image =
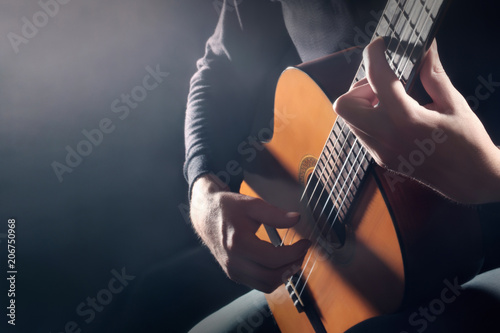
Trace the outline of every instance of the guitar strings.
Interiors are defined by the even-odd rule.
[[[362,165],[364,161],[364,159],[368,151],[364,151],[364,152],[361,163],[358,159],[359,155],[365,148],[362,145],[356,157],[356,160],[359,164],[355,173],[356,174],[358,174],[359,170]],[[309,271],[309,274],[305,282],[299,295],[300,296],[301,295],[314,268],[318,258],[316,258],[316,259],[313,264],[313,265]],[[416,26],[417,27],[420,20],[422,16],[422,14],[425,10],[425,4],[420,11]],[[304,273],[311,257],[311,255],[310,254],[303,269],[300,276],[301,278]],[[335,205],[340,197],[337,197],[337,199],[332,208],[328,216],[327,220],[328,220],[335,209]],[[331,225],[330,228],[331,229],[338,218],[340,211],[338,209],[335,217],[334,220]],[[404,66],[404,69],[399,76],[400,80],[409,62],[409,59]],[[349,193],[347,190],[347,194],[342,201],[341,206],[340,204],[340,209],[342,208]],[[341,190],[343,189],[352,171],[352,169],[351,169],[343,185]],[[351,182],[349,186],[349,190],[352,187],[355,177],[352,177]],[[407,46],[405,49],[404,54],[406,55],[410,43],[409,42]],[[415,32],[416,31],[413,31],[410,37],[410,42]],[[429,18],[429,15],[424,22],[424,27],[427,22]],[[407,2],[402,6],[404,6],[403,11],[404,11],[408,2]],[[358,142],[357,137],[353,145],[354,147],[357,142]],[[432,5],[431,10],[432,12],[432,10],[437,2],[436,2]],[[388,44],[392,43],[393,38],[394,34],[391,37],[390,43]],[[422,30],[417,39],[420,38],[421,34],[422,34],[423,30]],[[404,24],[405,25],[411,21],[407,20]],[[412,53],[413,54],[414,49],[411,50],[410,57]],[[389,25],[387,30],[391,30],[390,25]],[[399,49],[400,43],[399,41],[397,48],[398,49]],[[394,59],[395,55],[394,55],[392,60],[394,64]],[[322,211],[320,215],[323,213],[325,206]],[[321,181],[321,177],[318,181],[318,183]],[[335,187],[332,187],[332,192]],[[352,151],[353,148],[351,146],[351,151]],[[323,169],[322,172],[323,173],[325,169]],[[340,195],[342,191],[340,191],[339,194]],[[344,169],[345,164],[345,162],[343,167]],[[399,2],[397,0],[398,4],[399,6]],[[347,138],[346,136],[346,142],[347,140],[348,136]],[[336,181],[337,183],[338,179],[338,177]],[[345,127],[345,123],[344,121],[344,125]],[[317,186],[318,184],[316,184],[316,188]],[[399,16],[398,19],[396,20],[399,20]],[[349,154],[350,155],[351,152]]]
[[[317,261],[317,257],[315,261],[309,272],[309,274],[300,292],[299,297],[301,296],[304,290],[308,280],[311,275]],[[433,4],[423,25],[424,27],[427,22],[433,10],[435,5],[439,1],[433,2]],[[425,10],[425,3],[420,12],[419,17],[415,26],[418,27],[418,23],[422,16],[422,14]],[[330,230],[334,224],[338,217],[339,211],[337,211],[335,218],[330,227]],[[310,257],[309,257],[307,262],[302,271],[301,278],[303,273],[304,273]],[[405,70],[411,58],[408,58],[404,66]],[[406,56],[408,48],[411,43],[409,43],[405,49],[404,53]],[[417,37],[417,41],[421,36],[423,32],[423,28]],[[409,41],[410,42],[415,32],[416,31],[412,31]],[[401,79],[404,73],[404,69],[400,74],[399,79]],[[356,172],[356,174],[359,170],[359,168],[362,164],[360,163]],[[412,55],[415,48],[411,50],[410,56]],[[351,187],[354,180],[353,178],[349,187]],[[333,207],[328,218],[329,218],[334,209]],[[345,201],[345,197],[342,203],[341,206],[342,207]],[[400,44],[399,42],[397,47],[399,48]],[[393,38],[391,37],[391,43]],[[390,60],[394,61],[394,58]],[[399,71],[399,66],[397,68]],[[365,154],[366,156],[366,151]]]
[[[328,159],[326,163],[324,163],[325,166],[321,171],[315,186],[311,194],[316,194],[316,190],[318,186],[321,182],[321,178],[326,170],[326,166],[328,165],[331,160],[332,154],[330,154]],[[306,185],[305,189],[306,189],[303,193],[300,199],[301,202],[307,193],[307,190],[310,186],[314,177],[310,177]],[[288,231],[291,229],[287,229],[287,230],[282,240],[281,245],[283,245],[288,235]],[[336,146],[341,136],[337,136],[336,139],[335,143],[333,145],[333,150],[336,150]],[[343,122],[340,133],[341,132],[342,133],[346,125],[346,124],[347,123]],[[308,207],[312,199],[314,195],[311,195],[307,203]],[[396,0],[397,7],[401,7],[400,4],[399,0]],[[348,140],[348,136],[346,136],[344,143],[345,144]],[[293,241],[295,234],[294,234],[290,243],[290,245]],[[387,35],[387,31],[391,29],[389,24],[386,33]],[[316,172],[316,167],[312,174],[314,175]],[[358,74],[362,66],[362,64],[358,70]],[[394,13],[392,19],[396,14],[400,14],[398,13]],[[404,7],[409,2],[405,2],[405,3]],[[356,78],[355,80],[352,84],[356,83]],[[332,165],[336,165],[339,163],[335,163]],[[319,199],[315,206],[319,203]],[[377,31],[378,29],[378,25],[376,29]],[[351,134],[349,131],[348,135]],[[377,24],[380,25],[380,22]],[[324,188],[321,190],[324,191]],[[321,193],[319,197],[321,197]],[[343,149],[342,152],[344,152]],[[335,128],[335,123],[334,126]],[[328,140],[327,143],[328,145]],[[323,150],[325,149],[324,147]],[[318,163],[317,166],[319,165]]]
[[[338,157],[332,165],[338,167],[339,164],[338,161],[340,158],[340,156],[335,156],[331,153],[328,157],[326,164],[324,162],[324,168],[322,169],[318,178],[316,181],[316,184],[306,205],[306,207],[309,207],[311,201],[316,193],[317,188],[321,183],[321,179],[332,159],[332,157]],[[309,186],[310,186],[314,177],[310,177],[310,178],[306,186],[306,190],[303,193],[300,201],[302,202],[303,198],[307,194]],[[318,199],[312,210],[313,213],[319,203],[325,189],[323,186],[319,195]],[[345,153],[343,148],[346,143],[348,143],[348,139],[351,132],[349,131],[342,146],[340,152]],[[337,136],[335,142],[333,146],[333,150],[336,150],[336,146],[341,136]],[[287,229],[287,230],[283,239],[281,245],[285,244],[285,241],[288,235],[288,231],[291,229]],[[396,15],[400,14],[399,12],[395,12],[391,19],[392,22]],[[342,126],[341,133],[343,132],[346,125],[345,120]],[[296,230],[289,243],[290,244],[292,243],[296,234]],[[397,7],[400,8],[401,6],[399,0],[396,0]],[[386,35],[390,29],[390,25],[389,24],[386,31]],[[314,170],[312,175],[316,175],[316,170]],[[331,179],[327,177],[326,182],[327,182]],[[331,174],[328,176],[330,177],[333,175]],[[399,20],[399,16],[396,21]],[[342,172],[343,168],[342,166],[341,170]],[[378,27],[375,29],[378,30]],[[316,165],[319,166],[319,163]]]
[[[398,34],[396,31],[396,26],[399,22],[394,25],[394,31],[389,25],[389,29],[393,33],[391,34],[389,42],[387,46],[387,51],[391,50],[392,41],[396,41],[397,43],[394,53],[391,59],[387,59],[390,65],[392,63],[396,68],[396,72],[399,65],[395,60],[395,59],[398,54],[398,50],[400,49],[402,40],[404,40],[407,29],[407,24],[410,24],[411,29],[411,18],[408,14],[408,19],[404,19],[406,18],[404,14],[405,12],[410,12],[414,10],[414,6],[417,5],[417,1],[406,1],[403,10],[403,17],[404,21],[401,30],[402,32]],[[411,4],[411,8],[407,11],[406,10],[406,5]],[[419,18],[422,13],[423,7],[420,9]],[[393,37],[400,34],[400,38],[395,38]],[[386,55],[387,57],[387,52]]]
[[[358,173],[360,168],[363,164],[363,160],[367,154],[367,150],[361,146],[356,156],[356,161],[358,165],[355,172],[356,175]],[[312,266],[309,271],[309,273],[300,293],[299,292],[299,296],[301,296],[304,289],[317,261],[320,256],[316,256]],[[298,279],[302,278],[302,277],[309,262],[311,258],[310,254]],[[342,190],[344,188],[354,168],[351,168],[348,175],[347,174],[346,180],[342,186]],[[355,177],[352,177],[347,192],[351,189],[354,182]],[[340,202],[340,207],[343,207],[344,203],[348,196],[346,194],[343,198],[341,204]],[[334,222],[331,223],[333,224],[340,214],[340,210],[337,210],[336,216],[334,218]],[[342,196],[338,195],[334,205],[338,203]],[[319,244],[319,240],[323,231],[322,229],[317,239]],[[361,157],[361,161],[359,161],[359,156],[363,151],[363,156]],[[330,218],[331,214],[334,210],[332,210],[327,218],[327,220]]]
[[[308,202],[305,205],[313,214],[316,209],[327,186],[322,187],[322,188],[317,201],[313,208],[310,207],[310,203],[313,197],[313,196],[310,197]],[[351,150],[349,150],[349,155],[348,153],[343,164],[340,170],[344,170],[348,161],[349,161],[350,155]],[[294,234],[290,240],[289,245],[292,244],[294,239],[297,234],[297,231],[294,231]],[[332,191],[337,187],[337,183],[339,179],[337,177],[335,182],[332,186]],[[316,224],[308,237],[305,238],[310,239],[314,231],[318,224]],[[316,183],[316,186],[313,193],[313,195],[317,187],[321,183],[321,179],[320,177]],[[343,152],[344,146],[349,142],[346,138],[341,148]],[[326,179],[327,183],[331,178],[329,175]],[[323,213],[325,206],[323,208],[319,215],[319,217]],[[352,133],[348,131],[347,138],[352,134]],[[328,158],[328,163],[332,159]],[[327,170],[326,166],[323,170]],[[332,196],[330,193],[328,197]],[[321,178],[323,171],[320,176]],[[329,155],[332,156],[333,154]]]
[[[320,175],[312,192],[314,194],[316,190],[320,184],[320,180],[327,169],[326,165],[329,164],[331,159],[335,155],[329,154],[327,162],[326,160],[325,167],[321,171]],[[305,197],[308,188],[312,182],[315,171],[314,169],[308,181],[304,191],[299,202],[301,202]],[[338,150],[335,148],[340,140],[340,134],[336,139],[333,145],[333,151]],[[287,229],[285,234],[281,243],[283,245],[290,229]],[[340,148],[341,151],[343,151],[345,145],[348,141],[346,136],[346,139]],[[306,207],[310,207],[309,206],[313,197],[312,194],[311,196],[306,204]],[[296,234],[296,230],[289,243],[289,244],[293,243]],[[341,128],[341,132],[344,132],[346,125],[344,121]],[[330,135],[325,145],[325,148],[328,144],[329,139],[330,141]],[[320,200],[317,200],[315,207],[316,207]],[[349,131],[347,135],[349,136],[352,133]],[[337,124],[334,124],[334,128],[335,126]],[[322,195],[322,191],[321,193],[320,195]]]
[[[432,12],[434,8],[434,7],[439,1],[440,0],[436,0],[431,7],[429,11],[425,21],[422,26],[422,30],[416,38],[415,43],[416,44],[421,37],[425,27],[428,21],[432,16]],[[401,76],[406,70],[406,68],[411,61],[410,60],[413,53],[416,48],[414,46],[411,50],[410,54],[407,58],[406,64],[401,72]],[[408,49],[408,48],[411,44],[411,39],[417,29],[414,29],[411,35],[407,46],[405,50],[405,55]],[[419,26],[416,23],[415,27]],[[425,9],[425,4],[424,7]]]
[[[338,201],[341,197],[342,190],[344,189],[346,183],[349,179],[350,173],[351,175],[352,167],[351,169],[347,175],[346,178],[339,191],[339,195],[338,195],[336,200],[333,204],[334,208]],[[351,157],[351,156],[354,151],[351,146],[351,148],[348,154],[347,155],[341,170],[345,169],[347,163]],[[332,190],[331,190],[328,195],[328,199],[332,197],[332,193],[334,188],[337,188],[337,183],[339,183],[340,177],[341,176],[337,177],[336,178],[335,182],[332,186]],[[313,229],[307,239],[311,239],[311,238],[315,231],[318,225],[316,222]],[[321,216],[327,206],[325,205],[324,204],[322,210],[319,215]],[[353,132],[348,132],[348,136],[352,134],[354,136]],[[358,155],[356,157],[356,162],[358,161],[359,153],[358,151]],[[329,215],[326,219],[326,223],[330,217]],[[347,194],[350,189],[350,188],[346,191]],[[322,229],[320,232],[322,232],[324,228],[324,225]],[[324,191],[324,188],[321,193],[322,195]],[[353,181],[354,179],[356,177],[353,177]]]
[[[321,173],[320,176],[319,180],[316,183],[315,189],[313,192],[313,194],[317,187],[326,168],[324,168]],[[308,187],[311,182],[311,179],[310,179],[307,185]],[[335,148],[337,142],[335,142],[333,147]],[[343,129],[345,125],[345,121],[342,127],[342,129]],[[399,43],[397,47],[399,50],[399,45],[400,47]],[[419,21],[421,16],[422,15],[419,15]],[[328,161],[329,162],[331,157],[331,155]],[[410,40],[413,35],[413,33],[410,38]],[[406,51],[408,47],[405,50],[405,54],[406,52]],[[392,37],[391,39],[391,44],[392,42]],[[344,199],[343,203],[345,201],[345,197]],[[390,29],[390,26],[387,28]],[[406,3],[404,6],[406,7]],[[359,171],[359,167],[358,165],[358,169]],[[286,240],[286,236],[285,234],[285,238]],[[338,141],[338,137],[337,140],[335,141]],[[402,74],[404,73],[403,71]],[[365,154],[366,156],[366,151]],[[353,180],[351,182],[354,180],[354,177]],[[338,217],[338,212],[337,215]],[[331,215],[330,213],[329,216]],[[333,227],[333,222],[332,225]],[[288,229],[287,232],[288,234]],[[308,260],[310,259],[309,257]],[[313,267],[314,269],[314,264]],[[404,8],[403,9],[404,11]],[[405,67],[406,69],[406,66]],[[360,165],[361,167],[361,164]],[[309,205],[309,202],[308,203]],[[292,240],[293,242],[293,239]],[[282,243],[283,245],[283,242]],[[307,266],[307,263],[306,264]],[[305,267],[304,268],[305,270]],[[311,270],[312,272],[312,269]]]
[[[319,257],[320,256],[316,256],[312,266],[309,270],[309,274],[307,274],[307,277],[299,293],[299,297],[302,296],[309,279],[312,274]],[[364,159],[368,152],[363,147],[358,153],[358,157],[360,152],[364,150],[363,154],[362,159]],[[360,162],[355,172],[356,173],[358,173],[360,168],[363,165]],[[350,184],[349,185],[349,190],[352,186],[354,181],[354,177],[353,177]],[[305,266],[300,276],[301,279],[303,277],[302,276],[305,272]],[[342,200],[341,206],[343,205],[347,196]],[[337,213],[335,217],[335,221],[337,219],[339,212],[338,210]],[[310,258],[309,256],[308,260],[308,262]],[[306,265],[307,267],[307,262]]]
[[[321,181],[321,178],[326,169],[326,163],[325,166],[320,172],[320,176],[316,182],[315,188],[311,196],[312,199],[317,188]],[[339,179],[343,172],[351,152],[349,152],[348,157],[344,163],[337,177],[335,184],[337,183]],[[331,153],[328,157],[327,163],[329,163],[332,157],[337,157],[336,161],[335,161],[334,165],[339,165],[338,161],[340,158],[339,154],[335,156]],[[307,260],[300,275],[302,276],[306,268],[312,254],[312,251],[311,251]],[[345,139],[344,144],[348,142],[349,135],[353,134],[352,131],[348,131],[348,134]],[[306,194],[308,186],[309,186],[313,177],[311,177],[307,185],[302,197]],[[323,186],[318,201],[315,206],[318,204],[321,197],[325,189]],[[317,224],[315,224],[313,229],[310,234],[308,240],[312,235],[317,227]],[[393,21],[395,16],[400,13],[395,12],[391,18],[391,21]],[[292,243],[295,236],[297,232],[295,231],[290,244]],[[385,34],[387,34],[390,29],[390,25],[389,24]],[[375,31],[379,30],[379,27],[381,23],[380,21]],[[330,173],[327,182],[331,179],[332,173]],[[396,0],[396,4],[400,7],[399,0]],[[357,140],[356,136],[353,145],[357,144]],[[344,128],[346,124],[344,120],[342,128]],[[332,186],[332,192],[334,188],[335,190],[335,186]],[[356,77],[353,83],[353,85],[356,81]],[[348,181],[347,177],[344,183]],[[328,197],[331,197],[331,191],[330,193]],[[285,235],[285,237],[288,233],[288,229]],[[340,136],[335,140],[338,141]],[[316,171],[314,169],[313,175]],[[314,246],[317,246],[317,241],[316,243]],[[311,199],[309,199],[308,206],[310,201]],[[339,191],[339,197],[341,194]],[[317,168],[319,165],[317,163]],[[352,146],[351,149],[352,152]]]
[[[317,180],[315,188],[316,189],[319,183],[320,184],[322,175],[326,169],[326,167],[321,171],[320,176],[321,177]],[[349,159],[346,159],[339,173],[339,177],[344,170],[346,163]],[[344,144],[348,142],[349,134],[354,134],[350,131],[349,130],[348,134],[345,139]],[[335,156],[331,153],[328,157],[328,162]],[[320,194],[319,199],[325,190],[325,187],[323,187]],[[354,146],[357,142],[357,138],[356,137],[353,144]],[[386,35],[389,29],[390,31],[390,26],[388,26],[386,33]],[[391,18],[391,22],[394,17],[394,16],[399,13],[394,13],[393,18]],[[399,0],[395,0],[398,5],[399,8]],[[336,156],[334,157],[338,157],[336,162],[338,162],[339,157],[341,156]],[[339,178],[338,176],[335,183],[336,184],[337,183]],[[311,199],[315,193],[314,189],[312,197],[311,195]],[[316,203],[315,208],[319,202],[319,200]],[[327,182],[331,179],[328,177]],[[331,190],[335,189],[334,185]],[[355,79],[353,83],[353,85],[356,81],[356,79]],[[337,165],[340,163],[336,163],[333,165]],[[306,192],[304,190],[303,197]],[[344,122],[343,126],[345,126],[345,120]],[[330,173],[329,177],[333,175]],[[331,197],[331,193],[330,192],[329,197]],[[378,27],[375,29],[378,30]],[[310,181],[313,178],[311,177]],[[379,21],[379,25],[381,24]],[[349,152],[348,157],[350,153],[351,152]],[[352,151],[352,146],[351,149]],[[307,186],[306,189],[307,191]],[[309,201],[308,204],[309,206]]]
[[[342,203],[339,208],[341,208],[337,211],[340,212],[343,207],[345,200],[346,199],[355,178],[356,177],[353,177],[348,191],[346,192],[347,194],[342,201]],[[312,251],[311,251],[301,272],[300,277],[300,279],[303,275],[306,269],[311,257],[312,253]],[[358,171],[357,169],[356,174],[358,173],[359,169],[359,167],[366,161],[364,160],[363,159],[360,163],[358,160],[359,154],[365,148],[361,146],[361,148],[356,158],[356,162],[359,162]],[[350,157],[350,155],[352,151],[352,149],[358,142],[358,140],[355,136],[355,139],[352,146],[351,145],[351,150],[348,155],[346,160],[347,162]],[[338,182],[339,179],[343,172],[346,165],[345,161],[344,164],[337,177],[335,184]],[[335,209],[335,205],[340,197],[341,197],[341,191],[339,191],[339,196],[337,196],[337,199],[332,208],[332,210]],[[315,224],[310,236],[309,235],[308,240],[312,235],[317,227],[317,224]],[[345,142],[348,142],[348,138],[350,134],[353,134],[352,131],[349,131],[348,134],[345,139]],[[343,185],[341,189],[344,188],[345,185],[349,179],[349,177],[348,176],[345,180]],[[315,189],[316,189],[321,180],[321,176],[317,181],[317,183]],[[335,185],[331,187],[333,188],[332,189],[328,197],[332,197],[331,196],[333,189],[335,189]],[[332,153],[328,158],[328,162],[332,159],[333,155]],[[400,7],[399,0],[395,0],[399,8]],[[380,21],[375,31],[379,30],[379,27],[381,23]],[[390,29],[390,25],[388,25],[388,27],[386,31],[386,35]],[[351,84],[353,84],[358,81],[356,80],[358,76],[357,74],[356,76],[353,83]],[[321,172],[320,174],[322,175],[326,169],[326,166]],[[394,13],[392,18],[391,19],[392,22],[394,18],[397,13]],[[367,152],[365,151],[362,159],[366,158],[365,157]],[[338,216],[338,212],[336,216],[334,222],[333,220],[332,226]],[[323,193],[324,189],[324,187],[319,197],[320,198]],[[362,67],[361,65],[359,69],[358,70],[358,74]],[[341,128],[344,128],[345,124],[345,120],[343,123],[343,127]],[[339,156],[335,156],[337,157],[337,162],[340,157],[341,156]],[[316,246],[319,241],[320,240],[318,240],[314,246]],[[323,207],[322,213],[323,212],[326,207]],[[315,261],[313,265],[314,268],[317,257]],[[304,286],[302,290],[304,289],[306,284],[304,284]],[[333,164],[338,166],[338,163]],[[331,216],[331,212],[330,211],[329,217]],[[330,177],[333,175],[331,174],[328,176]],[[306,186],[306,191],[304,191],[305,194],[307,190]],[[316,204],[316,206],[319,201],[319,199]],[[310,271],[311,273],[312,271],[312,267]],[[352,170],[353,169],[348,173],[350,174]],[[396,21],[400,18],[398,17]],[[315,191],[314,189],[313,193],[313,195]],[[389,7],[389,2],[388,5]],[[338,141],[338,136],[337,139]],[[308,185],[309,187],[309,182]],[[311,198],[313,197],[312,195]]]
[[[394,60],[397,55],[399,50],[401,46],[401,43],[404,38],[391,38],[389,44],[387,48],[389,50],[393,40],[395,39],[398,43],[395,50],[393,57],[390,61],[395,66],[395,70],[398,74],[398,79],[402,80],[404,74],[408,65],[413,62],[411,61],[411,57],[416,47],[412,46],[410,54],[408,54],[408,49],[412,44],[412,38],[416,32],[422,18],[422,13],[427,12],[426,18],[422,26],[424,28],[428,20],[431,16],[432,11],[435,5],[439,3],[439,0],[432,3],[432,5],[428,13],[426,10],[426,3],[422,5],[417,21],[414,28],[410,30],[411,33],[409,37],[405,49],[404,47],[403,55],[407,58],[401,63],[396,63]],[[423,32],[423,28],[415,40],[415,45],[416,45]],[[405,23],[410,23],[409,19]],[[413,3],[414,6],[417,3]]]
[[[333,207],[329,214],[327,220],[330,217],[334,210],[333,211]],[[330,227],[330,230],[333,226],[333,224],[335,221],[334,219],[334,221]],[[407,49],[405,49],[405,50],[405,55],[407,52],[406,53]],[[421,16],[422,10],[420,14],[419,16]],[[400,44],[399,42],[398,46],[398,48]],[[391,35],[391,39],[392,41],[392,37]],[[401,79],[401,75],[400,78],[398,79]]]

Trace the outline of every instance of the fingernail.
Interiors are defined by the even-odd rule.
[[[298,212],[289,212],[285,214],[287,215],[286,216],[289,218],[296,218],[300,217],[300,213]]]

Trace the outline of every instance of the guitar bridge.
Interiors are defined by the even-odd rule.
[[[309,305],[314,304],[303,281],[301,276],[296,272],[288,281],[285,286],[295,307],[299,313],[305,313],[307,316],[315,332],[320,333],[327,333],[315,307]],[[265,228],[271,241],[274,246],[281,246],[282,241],[280,236],[276,229],[265,225]]]
[[[327,333],[325,328],[310,296],[307,289],[305,288],[304,283],[300,275],[296,273],[290,278],[286,284],[287,290],[296,308],[299,313],[305,313],[307,316],[311,325],[316,333]]]
[[[300,290],[302,290],[303,284],[304,283],[301,283],[300,277],[297,273],[290,278],[286,284],[286,288],[295,306],[299,313],[303,312],[305,307],[304,302],[301,296]]]

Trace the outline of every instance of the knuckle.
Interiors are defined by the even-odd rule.
[[[444,68],[441,63],[442,62],[435,62],[431,67],[431,72],[435,77],[440,78],[444,75],[446,75],[445,69]]]
[[[223,238],[223,245],[226,252],[229,253],[235,252],[236,249],[237,251],[237,246],[238,242],[236,240],[236,233],[234,229],[235,228],[226,228]]]
[[[248,196],[246,197],[245,198],[245,203],[247,204],[247,208],[250,209],[258,209],[258,206],[262,204],[262,200],[258,198]]]
[[[238,225],[234,223],[235,219],[231,217],[224,217],[221,222],[222,224],[222,245],[226,253],[232,253],[239,250],[238,249],[240,243],[241,235],[242,231],[240,231]]]
[[[335,112],[340,116],[344,116],[346,107],[345,105],[347,96],[348,93],[341,96],[334,102],[333,107]]]

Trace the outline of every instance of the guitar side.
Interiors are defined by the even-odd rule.
[[[293,232],[298,233],[294,240],[307,237],[318,244],[309,250],[304,265],[308,280],[306,289],[314,301],[313,305],[327,332],[341,332],[366,319],[385,313],[390,313],[438,289],[444,279],[452,279],[456,276],[462,281],[473,276],[481,264],[480,236],[474,210],[450,203],[432,191],[410,180],[390,188],[384,176],[384,170],[376,166],[371,167],[361,187],[346,224],[346,242],[341,248],[331,245],[327,236],[311,233],[312,217],[299,202],[307,180],[337,117],[332,108],[332,101],[346,89],[360,62],[359,54],[350,52],[351,61],[347,62],[344,54],[340,53],[304,66],[300,69],[294,68],[286,70],[280,79],[276,90],[274,132],[272,139],[245,172],[245,181],[242,185],[241,193],[259,197],[287,211],[301,211],[301,220]],[[269,305],[282,332],[313,332],[312,327],[306,315],[297,311],[284,285],[266,297]],[[267,239],[262,227],[258,236]],[[285,237],[285,230],[279,230],[281,238]],[[471,245],[465,250],[463,242]]]

